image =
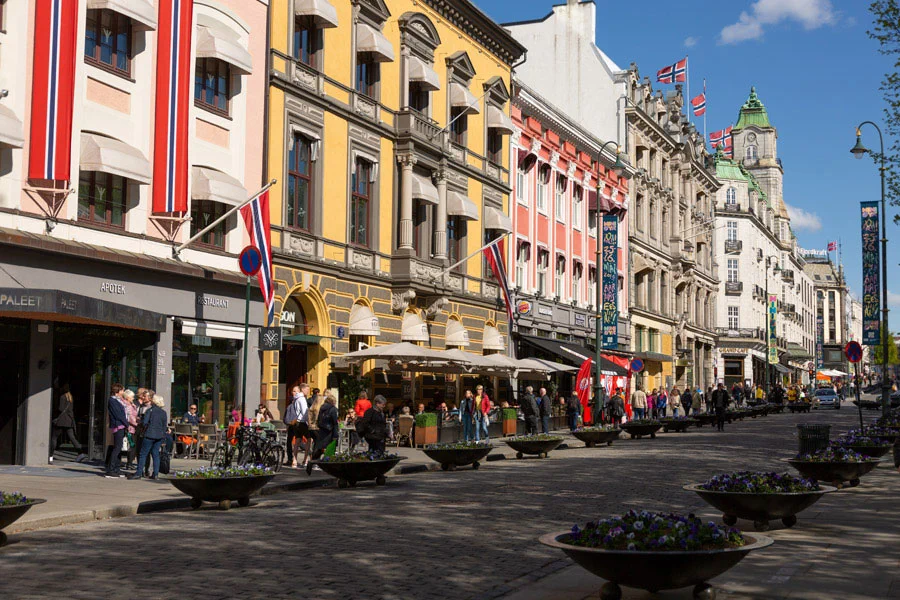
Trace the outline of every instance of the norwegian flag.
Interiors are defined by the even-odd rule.
[[[188,212],[188,135],[192,102],[191,68],[192,64],[191,49],[193,0],[160,0],[157,39],[156,91],[155,106],[152,213]]]
[[[510,292],[505,268],[504,253],[504,241],[502,237],[482,250],[486,260],[496,280],[499,284],[505,301],[509,322],[511,323],[513,319],[513,312]]]
[[[723,146],[723,153],[730,158],[733,158],[733,141],[732,132],[733,126],[729,126],[728,128],[710,133],[709,135],[711,144],[714,150],[720,146]]]
[[[267,309],[267,326],[272,323],[274,316],[274,284],[272,276],[272,258],[269,209],[269,191],[266,190],[244,206],[240,210],[251,239],[251,244],[259,250],[262,257],[262,265],[257,275],[260,287]]]
[[[32,68],[33,76],[33,88],[32,92],[28,175],[29,179],[70,180],[77,43],[79,0],[37,0],[35,7],[34,51]]]
[[[691,103],[694,116],[701,116],[705,114],[706,110],[706,96],[705,92],[697,96],[692,99]]]
[[[687,61],[687,57],[677,62],[662,69],[657,72],[657,81],[660,83],[669,83],[686,82]]]
[[[827,243],[827,251],[831,252],[837,250],[837,243],[836,241],[832,241]]]

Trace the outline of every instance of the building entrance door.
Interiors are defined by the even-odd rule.
[[[26,343],[19,341],[0,341],[0,464],[15,464],[17,457],[17,448],[18,432],[20,420],[19,416],[22,411],[25,400],[26,378],[27,371],[26,364]]]

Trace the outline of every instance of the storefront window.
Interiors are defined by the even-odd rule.
[[[241,342],[237,340],[217,338],[199,335],[181,335],[181,327],[177,325],[173,345],[173,365],[174,381],[172,385],[171,415],[172,419],[181,418],[191,404],[197,404],[199,413],[206,423],[228,423],[232,408],[240,410],[239,378],[238,368],[240,358]]]

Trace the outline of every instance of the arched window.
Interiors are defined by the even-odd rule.
[[[752,160],[756,160],[758,158],[757,149],[757,145],[747,145],[745,152],[746,159]]]
[[[729,187],[726,192],[726,204],[732,206],[736,205],[736,188],[732,187]]]

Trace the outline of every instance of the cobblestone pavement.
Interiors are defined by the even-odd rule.
[[[682,434],[660,434],[656,439],[620,440],[611,447],[587,449],[575,440],[546,459],[508,460],[484,463],[481,469],[390,477],[386,488],[363,484],[351,490],[319,489],[266,497],[246,509],[178,511],[44,530],[14,537],[14,543],[0,550],[0,598],[247,598],[384,599],[595,598],[602,581],[577,569],[561,553],[537,544],[538,535],[593,518],[634,508],[691,511],[716,519],[718,515],[681,486],[721,471],[742,468],[789,470],[783,459],[797,452],[796,423],[803,422],[833,423],[832,437],[854,425],[857,412],[846,409],[802,415],[778,415],[732,424],[723,435],[707,427]],[[857,488],[829,495],[801,516],[795,529],[772,532],[776,545],[749,558],[717,582],[721,598],[855,598],[900,597],[896,539],[900,526],[893,499],[900,484],[900,475],[883,465]],[[654,596],[641,592],[639,598],[689,598],[685,591]]]

